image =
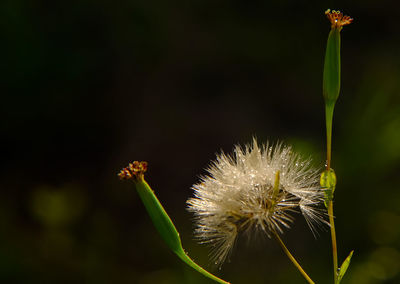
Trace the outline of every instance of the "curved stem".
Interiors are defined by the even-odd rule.
[[[276,231],[273,231],[273,234],[275,238],[282,248],[285,253],[292,262],[303,276],[310,284],[314,284],[314,282],[307,274],[293,256],[287,248],[281,239]]]
[[[182,250],[183,251],[176,252],[176,253],[180,259],[197,271],[207,277],[219,283],[224,284],[230,284],[230,283],[210,273],[204,269],[196,263]]]
[[[328,205],[328,212],[330,224],[331,233],[332,247],[333,262],[334,278],[334,283],[336,284],[338,281],[338,262],[337,251],[336,234],[334,221],[333,210],[333,201],[330,201]]]

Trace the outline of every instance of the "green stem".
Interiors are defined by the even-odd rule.
[[[207,277],[219,283],[226,284],[230,284],[230,283],[221,279],[210,273],[197,264],[182,250],[181,252],[175,252],[180,259],[197,271]]]
[[[307,274],[293,256],[287,248],[281,239],[276,231],[273,231],[273,234],[275,238],[282,248],[285,253],[292,262],[303,276],[307,281],[308,283],[313,284],[314,284],[314,282]]]
[[[275,177],[275,181],[273,189],[272,202],[272,203],[269,210],[271,211],[269,212],[274,212],[274,209],[276,205],[278,202],[278,198],[280,182],[280,172],[279,169],[276,173]]]
[[[331,151],[332,131],[333,117],[334,107],[334,103],[326,103],[325,107],[326,123],[327,150],[327,156],[326,169],[328,172],[331,168]],[[336,284],[338,280],[337,275],[338,268],[337,247],[336,234],[334,221],[333,206],[333,202],[331,199],[328,204],[328,211],[330,226],[331,233],[332,249],[333,264],[334,276],[334,283]]]
[[[325,101],[326,130],[327,146],[327,150],[326,171],[321,176],[321,185],[326,189],[325,194],[325,205],[328,209],[331,234],[333,262],[334,276],[334,283],[336,284],[340,282],[338,274],[337,245],[333,209],[333,196],[336,185],[336,176],[331,166],[331,152],[332,126],[334,107],[340,92],[341,70],[340,48],[341,42],[340,32],[344,26],[350,24],[353,20],[349,16],[345,16],[338,11],[331,11],[329,8],[325,13],[331,23],[331,30],[328,36],[327,46],[325,56],[323,76],[323,94]],[[350,261],[351,255],[346,264],[347,266]]]
[[[338,264],[337,249],[336,234],[334,221],[333,208],[333,201],[330,201],[328,207],[328,212],[330,224],[331,234],[332,246],[333,264],[334,278],[334,282],[335,284],[338,283]]]
[[[328,172],[331,166],[331,150],[332,130],[333,115],[334,109],[334,103],[330,104],[326,103],[325,107],[326,125],[327,153],[326,170],[327,168]]]

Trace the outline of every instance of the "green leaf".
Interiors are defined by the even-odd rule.
[[[349,266],[354,250],[350,252],[350,253],[344,261],[339,269],[338,274],[338,282],[336,283],[340,283]]]
[[[320,183],[321,187],[325,189],[324,191],[325,197],[325,206],[328,207],[328,203],[332,200],[333,200],[333,195],[335,190],[336,184],[336,176],[334,171],[331,167],[329,170],[325,170],[321,175],[320,179]]]

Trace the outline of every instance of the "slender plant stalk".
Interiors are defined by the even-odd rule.
[[[188,265],[200,273],[209,278],[219,283],[224,284],[230,284],[230,283],[222,279],[221,279],[214,275],[210,273],[204,269],[196,263],[183,251],[180,253],[176,253],[178,257]]]
[[[326,124],[326,135],[327,149],[326,166],[326,170],[329,171],[331,167],[331,151],[332,131],[333,116],[334,108],[334,103],[333,105],[329,104],[327,104],[325,108]]]
[[[328,201],[328,211],[330,226],[332,246],[333,267],[334,275],[334,283],[336,284],[338,280],[338,263],[337,248],[336,233],[334,221],[333,200]],[[325,109],[326,115],[326,125],[327,147],[327,153],[326,170],[330,172],[331,166],[331,155],[332,127],[333,117],[334,105],[327,104]]]
[[[334,281],[335,284],[338,283],[338,264],[337,249],[336,234],[334,222],[333,211],[333,203],[331,200],[329,203],[329,207],[328,211],[330,223],[331,232],[332,248],[333,265]]]
[[[313,284],[315,283],[308,275],[290,252],[285,245],[282,240],[279,236],[277,232],[274,229],[273,234],[275,238],[282,248],[285,253],[292,262],[303,276],[307,281],[308,283]]]
[[[338,281],[338,264],[337,249],[336,234],[334,221],[333,208],[333,201],[330,201],[328,207],[328,212],[330,224],[331,231],[332,249],[333,261],[334,279],[334,283],[337,283]]]
[[[325,56],[323,76],[323,95],[325,102],[326,130],[327,144],[327,152],[326,171],[321,176],[321,185],[326,187],[325,204],[328,209],[329,220],[330,224],[332,244],[333,265],[334,273],[334,283],[338,284],[343,276],[344,272],[339,277],[338,272],[338,262],[336,236],[333,209],[333,196],[336,184],[336,177],[334,172],[331,168],[331,158],[332,124],[334,107],[339,95],[340,91],[341,72],[340,47],[341,38],[340,37],[340,32],[345,25],[348,25],[354,20],[348,16],[344,16],[341,12],[329,9],[324,12],[331,24],[331,30],[328,36],[327,46]],[[346,270],[350,260],[350,258],[346,264]]]

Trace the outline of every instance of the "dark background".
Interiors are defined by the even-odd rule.
[[[335,111],[333,138],[333,165],[338,177],[335,208],[340,263],[353,248],[353,261],[343,283],[400,283],[400,87],[400,29],[397,1],[197,1],[95,1],[91,0],[55,1],[6,0],[0,3],[1,63],[1,80],[0,129],[1,133],[0,210],[0,283],[213,283],[185,265],[171,253],[156,232],[131,182],[120,182],[115,174],[132,160],[149,161],[147,179],[180,231],[184,247],[198,263],[233,283],[305,283],[303,279],[273,240],[249,242],[241,238],[229,262],[219,271],[208,264],[208,249],[193,242],[191,215],[185,209],[185,201],[192,195],[191,187],[220,149],[230,153],[235,143],[249,143],[254,135],[262,142],[283,140],[305,156],[312,156],[316,166],[323,167],[325,146],[324,112],[321,87],[324,51],[329,28],[324,12],[327,8],[339,9],[355,18],[354,23],[342,30],[342,90]],[[305,269],[317,283],[331,283],[332,274],[329,230],[322,231],[316,240],[299,215],[298,220],[283,238]]]

